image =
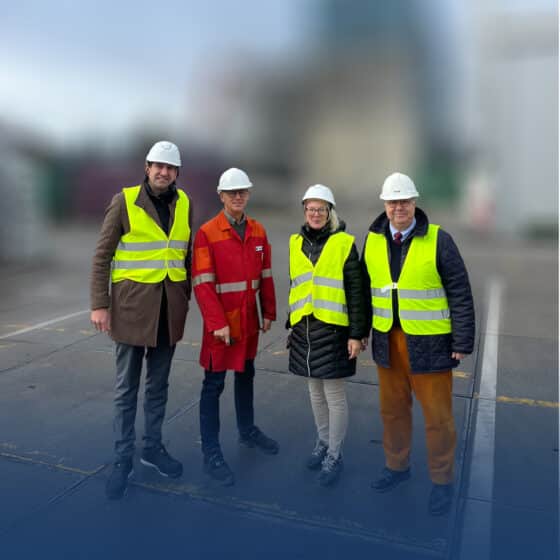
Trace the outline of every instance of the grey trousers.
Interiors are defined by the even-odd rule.
[[[116,343],[116,364],[117,368],[114,399],[115,411],[113,426],[115,437],[115,452],[117,459],[128,459],[132,457],[135,451],[135,423],[137,407],[137,399],[140,382],[143,360],[145,356],[147,368],[144,402],[145,432],[143,438],[145,450],[161,445],[162,433],[162,427],[168,395],[168,381],[170,369],[175,347],[163,344],[153,348]]]
[[[337,459],[340,455],[343,442],[346,435],[348,423],[348,407],[345,388],[345,382],[343,378],[335,379],[326,379],[308,378],[309,393],[319,440],[328,445],[328,453]]]

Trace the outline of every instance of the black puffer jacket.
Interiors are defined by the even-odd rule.
[[[445,371],[457,366],[460,362],[451,358],[452,351],[469,354],[473,351],[475,331],[474,305],[467,271],[458,249],[451,236],[440,227],[437,242],[436,266],[446,293],[451,316],[452,333],[441,335],[406,335],[411,369],[412,373],[421,373]],[[388,334],[372,329],[372,352],[374,361],[381,366],[390,368]],[[401,266],[404,262],[413,237],[426,235],[429,223],[428,218],[420,208],[415,208],[416,227],[403,243]],[[386,235],[390,240],[389,221],[384,211],[371,225],[369,231]],[[364,261],[364,252],[362,252],[362,262],[364,269],[366,289],[369,293],[370,280]],[[371,305],[368,305],[369,314],[368,321],[371,326]],[[391,253],[388,247],[389,259]]]
[[[343,275],[350,326],[344,327],[325,323],[311,315],[305,317],[294,326],[289,338],[290,351],[289,356],[289,369],[293,374],[328,379],[352,376],[356,371],[356,359],[348,360],[347,342],[349,338],[360,339],[367,335],[369,324],[367,320],[367,301],[365,296],[361,266],[357,250],[354,244],[343,268]],[[303,239],[302,250],[309,259],[315,265],[331,233],[327,226],[318,232],[303,225],[301,232]],[[342,221],[338,231],[344,231],[345,225]]]

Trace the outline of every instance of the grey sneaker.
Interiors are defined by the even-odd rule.
[[[306,463],[307,468],[311,470],[317,470],[320,468],[328,450],[328,445],[322,441],[323,440],[318,439],[313,450]]]
[[[117,460],[114,465],[106,485],[106,496],[108,499],[115,500],[121,499],[126,494],[128,483],[128,479],[133,475],[133,467],[132,460]]]
[[[337,458],[328,453],[327,453],[322,463],[321,470],[319,476],[319,484],[322,486],[330,486],[335,484],[338,480],[343,469],[343,465],[342,454]]]

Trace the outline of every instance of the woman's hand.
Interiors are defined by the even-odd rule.
[[[348,339],[348,344],[347,344],[349,359],[353,359],[357,357],[361,351],[362,345],[361,341],[356,339]]]

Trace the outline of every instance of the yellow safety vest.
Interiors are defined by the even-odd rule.
[[[371,232],[368,235],[365,248],[365,260],[370,278],[373,315],[372,327],[379,331],[388,332],[393,324],[392,290],[397,289],[399,319],[404,332],[413,335],[431,335],[451,333],[451,320],[447,297],[437,270],[436,261],[437,242],[439,226],[430,224],[426,236],[413,237],[397,283],[392,281],[387,246],[387,239],[385,235]]]
[[[354,241],[354,237],[344,232],[338,232],[329,237],[315,266],[302,252],[303,237],[300,233],[292,235],[290,239],[290,288],[289,299],[290,321],[291,325],[297,324],[304,316],[312,314],[318,319],[326,323],[344,326],[349,326],[346,297],[343,279],[343,267],[350,253]]]
[[[188,221],[189,209],[189,200],[186,194],[181,190],[177,189],[178,199],[176,205],[172,228],[168,236],[154,220],[141,208],[135,204],[142,185],[131,187],[123,188],[127,211],[130,223],[130,232],[122,236],[114,256],[112,264],[112,282],[117,283],[126,279],[141,283],[157,283],[162,281],[168,276],[172,282],[182,281],[186,279],[185,258],[187,254],[190,235],[190,229]]]

